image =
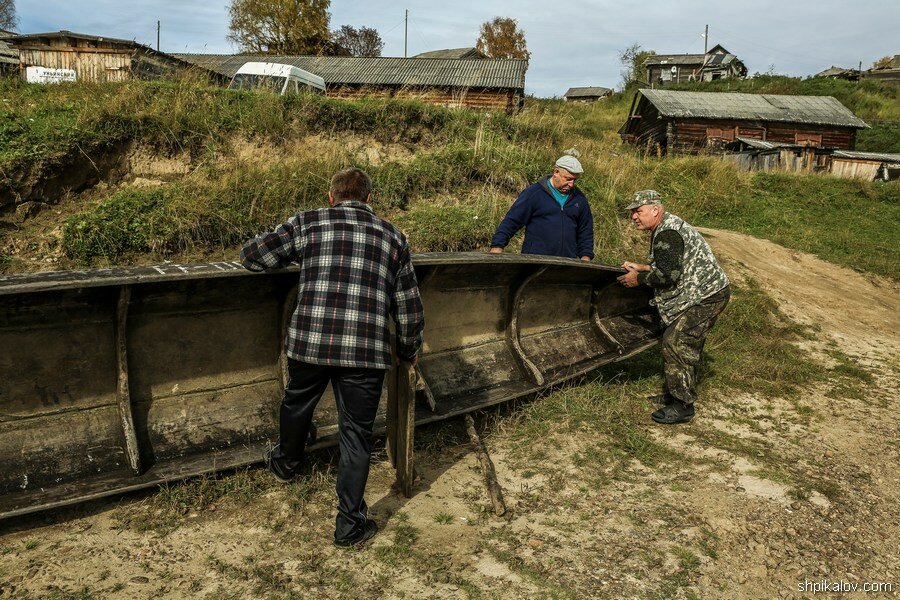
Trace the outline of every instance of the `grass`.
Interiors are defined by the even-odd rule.
[[[601,262],[616,263],[644,254],[646,241],[621,216],[621,206],[633,190],[651,187],[664,192],[669,209],[696,224],[742,231],[858,269],[900,279],[897,262],[891,260],[900,184],[846,181],[824,176],[745,174],[711,157],[649,158],[620,143],[616,130],[626,117],[633,90],[592,105],[577,106],[554,100],[531,99],[519,116],[436,108],[421,102],[373,99],[348,102],[314,96],[282,97],[209,88],[188,80],[158,83],[31,85],[11,79],[0,82],[0,141],[0,177],[13,191],[43,173],[65,168],[67,157],[138,141],[160,154],[186,153],[191,163],[190,173],[153,188],[114,187],[80,213],[65,215],[61,247],[74,266],[154,262],[188,252],[234,254],[246,237],[277,225],[297,210],[323,206],[330,173],[352,163],[367,169],[375,182],[375,209],[405,230],[415,251],[486,250],[491,234],[518,192],[545,172],[563,149],[576,148],[587,171],[579,184],[590,200],[595,219],[595,252]],[[762,77],[746,82],[716,83],[703,89],[834,95],[863,118],[889,124],[900,118],[896,89],[866,81],[861,87],[844,82]],[[248,142],[260,149],[259,156],[241,156],[234,144]],[[0,248],[0,271],[18,268]],[[388,151],[376,160],[367,151],[380,145]]]

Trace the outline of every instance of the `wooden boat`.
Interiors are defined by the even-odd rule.
[[[227,262],[0,276],[0,458],[0,519],[261,461],[264,446],[277,436],[277,416],[283,380],[282,342],[286,323],[296,302],[297,268],[251,274],[237,263]],[[567,259],[510,254],[436,253],[413,256],[426,313],[425,343],[419,361],[415,424],[444,419],[532,393],[646,349],[656,342],[661,332],[657,314],[645,291],[624,288],[614,281],[623,269]],[[324,398],[316,412],[316,448],[337,443],[335,402]],[[375,427],[384,432],[383,413]]]

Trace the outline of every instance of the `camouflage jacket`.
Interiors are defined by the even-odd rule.
[[[727,276],[718,263],[707,242],[697,230],[676,215],[666,212],[662,220],[654,230],[651,240],[650,257],[651,268],[655,268],[654,259],[654,251],[658,234],[666,230],[673,230],[679,233],[684,242],[684,250],[682,260],[682,270],[674,286],[654,289],[654,298],[650,303],[656,305],[663,321],[666,325],[670,324],[685,310],[726,287],[729,283]]]

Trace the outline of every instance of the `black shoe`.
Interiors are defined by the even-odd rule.
[[[335,546],[342,547],[354,547],[362,544],[372,538],[377,533],[378,527],[374,520],[367,519],[364,528],[355,536],[350,538],[334,541]]]
[[[284,483],[288,483],[293,480],[295,473],[293,472],[286,472],[277,465],[277,463],[273,459],[274,452],[279,446],[279,444],[267,446],[264,455],[264,460],[267,470],[275,476],[280,481]]]
[[[689,405],[677,400],[676,401],[652,413],[651,418],[656,422],[662,424],[671,424],[684,423],[689,421],[695,416],[695,411],[692,404]]]
[[[646,397],[650,402],[661,405],[666,406],[670,405],[677,400],[675,397],[668,393],[653,395]]]

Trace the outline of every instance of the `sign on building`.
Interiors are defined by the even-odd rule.
[[[30,66],[26,68],[26,81],[30,83],[57,83],[76,80],[76,71],[71,69],[55,68],[50,68],[34,66]]]

